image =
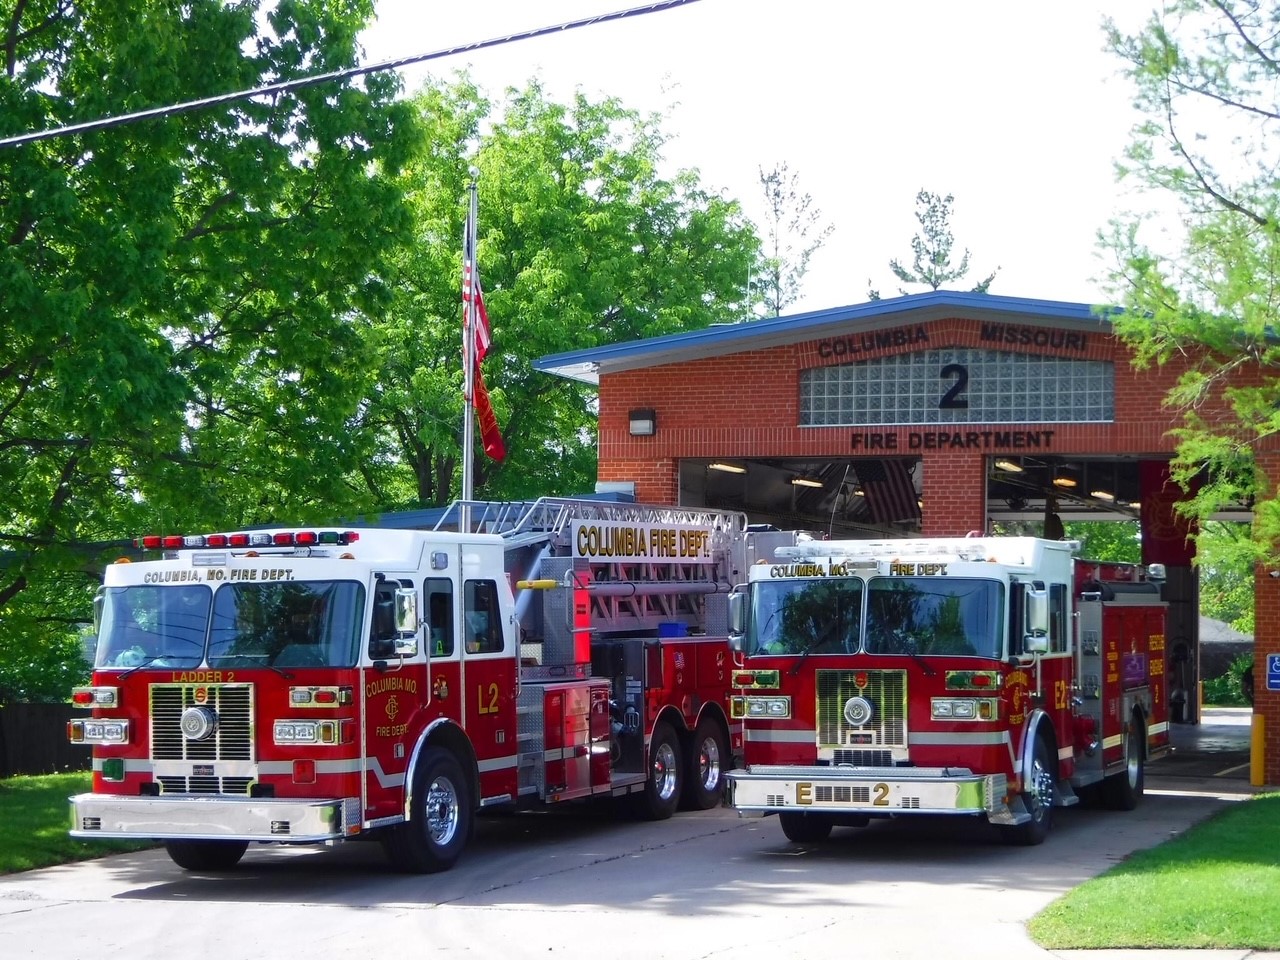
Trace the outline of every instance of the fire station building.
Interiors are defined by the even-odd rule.
[[[1141,534],[1142,562],[1166,565],[1168,613],[1166,652],[1172,721],[1198,722],[1198,591],[1188,527],[1174,509],[1183,492],[1169,480],[1173,418],[1162,402],[1185,366],[1174,363],[1137,371],[1103,311],[1086,304],[940,291],[689,332],[544,357],[535,369],[594,385],[599,397],[599,490],[632,493],[638,501],[743,510],[756,523],[803,529],[834,539],[1013,533],[1060,537],[1064,521],[1128,522]],[[1266,783],[1280,783],[1280,676],[1268,678],[1269,654],[1280,655],[1280,579],[1262,575],[1256,588],[1255,705],[1265,739],[1262,773]],[[1223,520],[1251,522],[1251,505],[1241,503],[1219,515]],[[1269,477],[1280,476],[1280,450],[1261,456]]]

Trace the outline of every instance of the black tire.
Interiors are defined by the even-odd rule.
[[[1144,760],[1144,731],[1141,723],[1136,717],[1131,720],[1125,739],[1125,769],[1106,778],[1101,786],[1104,805],[1110,810],[1130,811],[1137,807],[1144,793],[1145,783]]]
[[[231,870],[237,866],[247,849],[248,841],[196,840],[168,840],[164,845],[167,852],[174,863],[185,870],[197,872],[219,872]]]
[[[824,841],[829,837],[834,825],[833,821],[829,816],[799,813],[780,813],[779,818],[784,835],[793,843],[816,843]]]
[[[685,768],[677,736],[668,723],[660,722],[655,727],[649,750],[646,781],[643,790],[631,795],[634,813],[641,818],[655,821],[669,818],[675,813],[680,801],[684,779]]]
[[[1030,783],[1024,785],[1024,790],[1021,796],[1027,811],[1031,816],[1030,820],[1021,824],[1001,827],[1001,837],[1008,845],[1031,846],[1043,843],[1051,830],[1053,805],[1056,793],[1057,765],[1047,739],[1043,737],[1037,737],[1033,749]]]
[[[402,871],[416,873],[435,873],[450,869],[458,860],[474,833],[475,817],[469,784],[462,767],[451,752],[435,746],[426,750],[414,777],[409,820],[395,827],[384,840],[384,848],[394,866]]]
[[[682,805],[689,809],[706,810],[718,806],[722,801],[729,758],[726,734],[717,719],[707,717],[698,723],[694,732],[682,794]]]

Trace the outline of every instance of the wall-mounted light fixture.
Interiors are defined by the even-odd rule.
[[[821,488],[825,485],[819,480],[803,476],[796,476],[791,479],[790,483],[796,486],[814,488]]]
[[[1021,464],[1013,460],[1002,458],[995,461],[994,466],[999,470],[1005,472],[1018,473],[1025,472]]]
[[[745,466],[737,464],[722,462],[712,462],[708,465],[708,469],[735,474],[745,474],[747,471]]]
[[[633,409],[629,411],[629,431],[631,436],[653,436],[656,431],[656,411],[650,407],[643,409]]]
[[[1107,502],[1115,502],[1115,496],[1111,491],[1101,490],[1095,490],[1090,492],[1090,497]]]

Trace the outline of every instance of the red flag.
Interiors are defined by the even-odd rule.
[[[483,448],[487,456],[499,462],[505,458],[505,446],[500,431],[497,419],[492,407],[488,393],[477,364],[474,383],[474,404],[479,424]]]

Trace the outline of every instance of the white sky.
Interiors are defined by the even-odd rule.
[[[965,290],[999,266],[992,294],[1096,303],[1107,299],[1095,236],[1124,204],[1113,172],[1136,118],[1119,60],[1103,50],[1103,13],[1135,28],[1152,8],[1152,0],[1078,0],[1054,5],[1036,0],[701,0],[688,6],[439,60],[403,71],[407,91],[416,89],[427,72],[444,77],[464,67],[491,97],[538,76],[557,101],[579,88],[594,99],[616,95],[627,108],[664,112],[671,168],[697,168],[704,187],[740,199],[748,216],[762,224],[763,203],[758,171],[784,160],[835,230],[813,259],[795,312],[863,302],[869,282],[888,298],[899,293],[887,263],[893,257],[910,266],[918,190],[953,194],[954,263],[966,247],[972,252],[970,274],[956,286]],[[644,4],[639,0],[376,0],[378,21],[363,37],[367,63],[396,59]]]

